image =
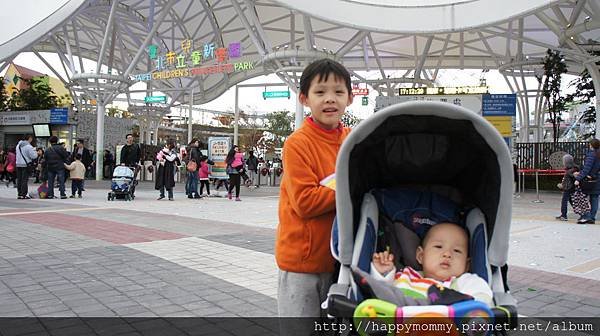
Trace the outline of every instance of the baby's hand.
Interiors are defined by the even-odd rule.
[[[380,274],[385,275],[389,272],[394,269],[394,255],[387,251],[383,251],[385,252],[374,253],[373,258],[373,264],[375,268]]]

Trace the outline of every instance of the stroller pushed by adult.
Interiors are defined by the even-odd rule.
[[[135,173],[134,168],[126,166],[117,166],[113,171],[111,182],[111,191],[109,191],[107,197],[108,201],[112,201],[116,199],[123,199],[129,201],[133,200],[135,197],[134,193],[137,182],[135,178]]]
[[[336,166],[336,218],[332,229],[331,252],[340,263],[339,279],[330,288],[326,305],[328,314],[337,318],[349,318],[356,325],[362,318],[386,318],[397,323],[410,323],[410,317],[441,317],[457,325],[467,326],[477,320],[481,323],[505,323],[514,327],[517,321],[516,300],[510,295],[502,269],[506,270],[512,202],[512,164],[507,144],[492,125],[476,113],[452,104],[432,102],[410,102],[387,107],[360,123],[345,140],[338,155]],[[406,296],[391,284],[369,278],[372,255],[390,249],[395,256],[395,264],[397,271],[409,266],[418,271],[420,267],[415,258],[416,250],[429,227],[442,222],[451,222],[463,226],[469,234],[470,273],[476,274],[488,283],[493,293],[494,308],[463,296],[457,302],[445,300],[418,299]],[[365,329],[359,334],[370,334]]]

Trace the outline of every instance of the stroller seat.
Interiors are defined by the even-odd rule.
[[[487,260],[487,235],[484,216],[480,210],[471,206],[463,206],[439,193],[428,190],[419,190],[404,188],[394,188],[390,189],[375,189],[364,196],[360,220],[354,246],[355,246],[351,265],[369,274],[373,253],[389,249],[395,256],[395,266],[398,271],[407,265],[420,272],[421,267],[416,260],[415,251],[430,227],[438,223],[445,222],[455,223],[464,227],[469,234],[470,272],[476,274],[487,282],[491,279],[491,270]],[[331,246],[335,257],[338,250],[336,246]],[[447,192],[449,189],[440,189]]]

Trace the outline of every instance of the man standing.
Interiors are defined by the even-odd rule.
[[[135,188],[137,184],[137,175],[140,169],[139,164],[141,157],[141,150],[138,144],[133,144],[133,134],[126,134],[126,143],[121,150],[120,159],[120,164],[131,167],[134,171],[134,179],[133,185],[131,190],[132,196],[135,192]]]
[[[136,167],[139,163],[141,155],[141,151],[139,145],[133,143],[133,134],[126,134],[126,143],[121,150],[120,159],[120,164],[125,166]]]
[[[17,181],[18,199],[30,199],[28,192],[28,179],[31,173],[30,168],[32,163],[37,157],[37,152],[32,145],[33,140],[33,136],[28,135],[16,145],[16,161]]]
[[[64,164],[68,161],[69,155],[62,144],[58,144],[58,137],[52,135],[49,139],[50,146],[45,153],[45,159],[48,175],[48,199],[54,198],[54,186],[55,178],[58,179],[60,195],[61,200],[67,198],[65,191],[65,169]]]

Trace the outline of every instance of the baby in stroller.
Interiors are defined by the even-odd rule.
[[[416,258],[423,270],[421,274],[408,265],[400,272],[396,273],[396,268],[394,264],[394,254],[388,251],[378,252],[373,255],[371,273],[376,279],[380,279],[389,283],[393,283],[395,287],[402,289],[405,294],[425,299],[430,286],[440,285],[470,296],[491,306],[493,294],[487,282],[477,275],[472,273],[467,273],[469,258],[468,234],[464,228],[454,223],[439,223],[429,229],[416,251]]]

